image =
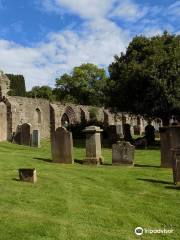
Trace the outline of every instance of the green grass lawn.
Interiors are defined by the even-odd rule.
[[[111,161],[111,149],[103,149],[103,155],[107,164],[99,167],[77,164],[71,165],[51,164],[50,146],[48,141],[43,141],[42,148],[38,149],[20,146],[9,143],[0,143],[0,240],[99,240],[167,239],[180,239],[180,189],[172,185],[172,170],[159,168],[160,162],[160,154],[159,150],[137,150],[135,156],[135,167],[117,167],[108,165]],[[18,177],[17,168],[32,167],[37,169],[38,177],[38,182],[34,184],[17,181]],[[134,228],[138,226],[154,229],[163,228],[170,229],[174,229],[174,233],[167,235],[157,234],[155,235],[145,234],[141,236],[135,236]],[[81,144],[76,142],[74,150],[75,159],[81,160],[85,155],[85,151]]]

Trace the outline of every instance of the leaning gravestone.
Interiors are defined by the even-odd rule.
[[[25,123],[21,125],[21,145],[23,145],[30,146],[31,144],[31,124],[27,123]]]
[[[53,162],[56,163],[61,163],[70,164],[74,162],[73,157],[73,144],[72,133],[68,131],[67,130],[67,129],[63,127],[58,127],[55,132],[54,137],[52,144],[52,154]]]
[[[37,182],[37,175],[35,167],[34,169],[22,168],[24,169],[19,169],[18,172],[19,170],[19,175],[20,181],[30,182],[35,183]]]
[[[134,155],[135,147],[128,142],[120,142],[120,141],[115,144],[112,145],[112,164],[115,165],[122,164],[133,165],[134,159]]]
[[[85,164],[102,164],[103,162],[103,158],[101,154],[101,135],[100,135],[103,130],[96,126],[89,126],[84,130],[82,131],[86,133],[86,157],[84,161]]]
[[[170,151],[172,151],[172,161],[173,163],[172,162],[173,168],[173,176],[174,184],[176,184],[180,183],[180,144],[178,147],[174,148]]]
[[[36,147],[39,148],[40,146],[40,131],[38,130],[33,130],[31,144],[32,147]]]
[[[170,168],[172,168],[172,153],[171,149],[175,148],[176,147],[180,144],[180,126],[172,126],[170,127],[161,127],[159,131],[160,131],[160,135],[161,153],[161,167]]]

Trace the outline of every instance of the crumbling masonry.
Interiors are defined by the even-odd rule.
[[[43,99],[39,99],[20,97],[16,97],[8,96],[10,81],[4,73],[1,70],[0,75],[0,141],[11,140],[13,135],[17,130],[18,126],[24,123],[30,123],[33,129],[39,129],[41,134],[42,138],[50,138],[50,132],[67,123],[72,124],[79,123],[83,120],[90,120],[90,112],[91,106],[86,106],[70,104],[63,104],[59,102],[55,102],[51,103],[47,100]],[[110,112],[110,110],[102,108],[97,108],[97,120],[102,122],[107,125],[122,125],[126,123],[130,124],[132,133],[135,133],[141,135],[144,131],[145,126],[147,125],[147,121],[141,116],[137,116],[126,113],[114,113]],[[154,129],[158,129],[162,124],[160,119],[158,119],[153,121]]]

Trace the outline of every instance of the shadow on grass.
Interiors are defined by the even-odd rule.
[[[83,164],[83,160],[75,159],[74,158],[74,163],[81,164],[82,165]]]
[[[13,181],[18,181],[19,183],[20,179],[16,178],[12,178]]]
[[[167,189],[180,190],[180,186],[166,186],[165,188]]]
[[[148,182],[155,183],[167,184],[171,185],[174,183],[170,182],[161,180],[150,179],[138,178],[137,179],[137,180],[144,181]]]
[[[110,163],[103,163],[102,166],[104,165],[105,166],[112,166],[112,164]]]
[[[148,165],[142,164],[134,164],[135,167],[144,167],[157,168],[162,168],[159,166]]]
[[[36,157],[38,158],[34,158],[32,159],[40,160],[46,162],[52,162],[52,160],[48,158],[40,158]]]

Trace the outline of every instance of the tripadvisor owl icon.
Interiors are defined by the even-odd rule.
[[[143,228],[141,227],[136,227],[135,230],[135,234],[139,236],[143,234]]]

